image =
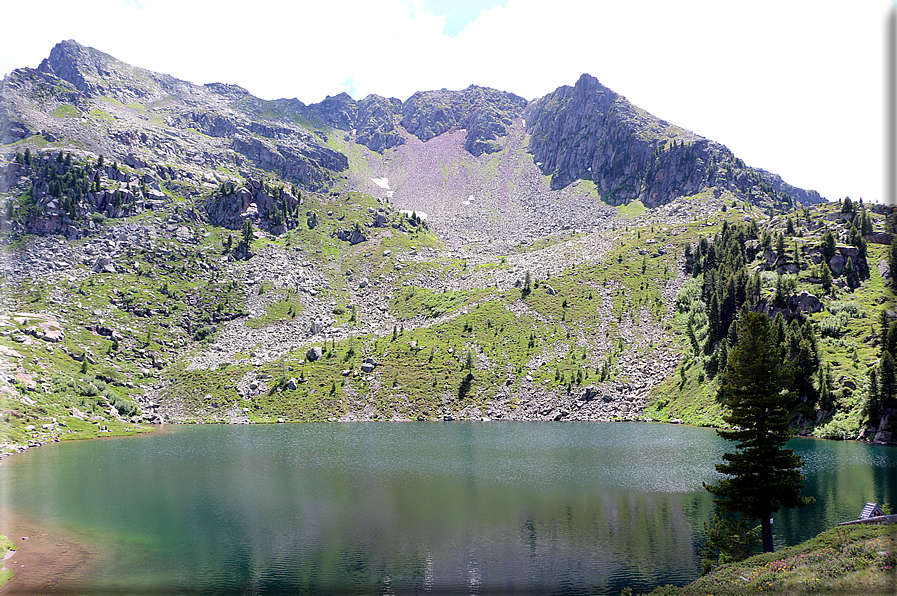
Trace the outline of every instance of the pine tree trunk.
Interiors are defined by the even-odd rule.
[[[762,538],[763,552],[774,552],[773,537],[771,519],[768,514],[761,519]]]

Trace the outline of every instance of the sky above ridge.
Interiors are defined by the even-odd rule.
[[[780,174],[790,184],[816,190],[830,200],[846,197],[885,201],[885,174],[897,165],[886,160],[886,132],[894,106],[885,101],[894,46],[887,42],[886,30],[897,22],[897,0],[753,0],[746,2],[707,0],[346,0],[280,2],[275,0],[89,0],[85,2],[44,0],[39,4],[17,1],[4,4],[0,77],[19,67],[36,67],[58,41],[71,38],[129,63],[197,83],[222,82],[238,84],[264,99],[295,97],[308,104],[345,91],[358,100],[372,93],[406,100],[415,90],[461,89],[473,84],[497,88],[532,99],[573,83],[586,72],[652,114],[724,144],[748,164]]]

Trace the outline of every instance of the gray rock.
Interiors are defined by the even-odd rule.
[[[879,430],[875,435],[872,442],[881,443],[890,443],[892,438],[892,433],[889,431]]]
[[[864,235],[864,237],[868,243],[873,243],[886,245],[890,245],[894,236],[891,234],[882,232],[880,233],[876,233]]]
[[[343,241],[347,241],[353,245],[369,240],[359,229],[353,229],[351,230],[339,230],[334,234],[337,238]]]
[[[819,312],[822,308],[822,303],[816,296],[805,291],[801,291],[798,295],[794,296],[790,302],[793,302],[796,307],[802,311],[808,313]]]
[[[93,268],[93,271],[99,273],[116,273],[116,269],[110,257],[105,257],[98,260]]]
[[[836,253],[829,261],[829,266],[831,270],[834,275],[840,275],[843,273],[845,264],[845,259],[840,253]]]
[[[599,391],[597,387],[593,385],[588,385],[590,386],[585,387],[581,396],[580,395],[580,400],[586,401],[590,401],[594,399],[599,396]]]
[[[316,361],[320,359],[323,354],[323,349],[319,346],[312,346],[307,352],[306,357],[308,361]]]

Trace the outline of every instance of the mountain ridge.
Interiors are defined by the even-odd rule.
[[[782,318],[804,359],[802,403],[794,404],[795,432],[889,440],[895,418],[889,407],[869,406],[874,385],[867,374],[888,333],[880,322],[896,318],[886,252],[895,223],[893,212],[860,204],[822,202],[818,194],[788,186],[773,174],[746,166],[723,146],[650,115],[589,75],[533,101],[486,87],[418,92],[406,101],[374,95],[356,101],[344,92],[309,106],[296,99],[261,100],[235,84],[197,85],[140,69],[71,42],[63,42],[40,69],[19,69],[3,79],[0,184],[0,272],[10,316],[0,315],[0,392],[18,415],[1,421],[19,439],[30,421],[58,430],[46,412],[90,435],[99,424],[123,433],[140,422],[228,422],[451,419],[572,420],[659,420],[719,424],[718,381],[740,300]]]
[[[207,92],[222,100],[202,107],[194,116],[201,127],[210,108],[256,117],[256,126],[263,121],[278,121],[286,125],[285,136],[304,136],[302,144],[312,152],[307,161],[328,172],[310,176],[310,169],[280,173],[313,190],[323,190],[345,171],[341,160],[321,160],[321,149],[312,147],[319,142],[298,124],[317,121],[333,129],[351,133],[354,141],[380,154],[405,143],[405,134],[413,135],[425,142],[447,132],[466,130],[465,150],[475,156],[499,152],[512,120],[524,117],[531,142],[527,150],[545,175],[550,175],[552,189],[559,190],[578,180],[593,180],[602,196],[612,205],[639,199],[650,207],[715,186],[725,188],[741,196],[815,204],[824,200],[817,193],[789,186],[774,174],[747,167],[723,146],[646,113],[589,75],[582,75],[574,86],[563,86],[548,95],[529,102],[515,94],[472,85],[461,91],[440,90],[415,92],[407,101],[375,95],[356,101],[344,92],[309,106],[296,99],[260,100],[238,85],[219,83],[198,85],[126,64],[104,53],[69,40],[56,45],[36,71],[65,80],[88,99],[108,96],[125,105],[134,100],[161,101],[171,94],[186,94],[184,102],[188,108]],[[260,166],[269,165],[263,150],[240,143],[236,150]],[[236,124],[213,129],[225,136],[235,134]],[[14,127],[7,112],[4,137]],[[78,99],[62,95],[57,97],[78,106]],[[293,143],[293,154],[304,154]],[[576,138],[586,135],[586,143]]]

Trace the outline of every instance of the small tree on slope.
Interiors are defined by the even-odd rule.
[[[723,438],[736,443],[736,452],[723,454],[724,463],[716,465],[717,471],[727,476],[714,485],[704,485],[722,511],[730,514],[739,513],[761,522],[763,552],[773,552],[771,515],[782,507],[803,507],[814,501],[800,495],[803,477],[800,473],[802,459],[784,446],[790,437],[786,405],[794,396],[788,389],[792,385],[793,367],[785,360],[784,349],[777,345],[775,328],[764,314],[743,311],[737,323],[737,342],[729,353],[728,366],[723,376],[723,389],[729,412],[723,419],[734,429],[716,431]]]

